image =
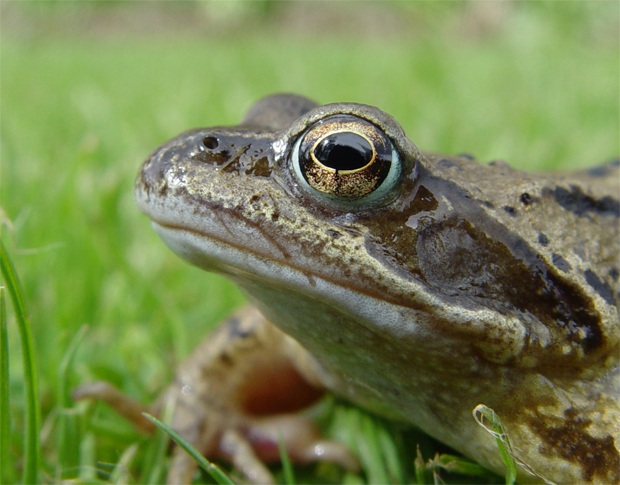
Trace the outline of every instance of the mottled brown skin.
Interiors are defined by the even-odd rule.
[[[504,470],[494,439],[473,420],[471,410],[480,403],[493,408],[506,427],[518,458],[538,472],[537,477],[520,470],[521,481],[590,482],[606,483],[620,481],[619,340],[619,213],[620,171],[618,161],[591,170],[569,174],[528,174],[497,161],[484,166],[466,156],[443,156],[422,152],[409,140],[395,120],[374,107],[345,103],[317,107],[305,98],[281,95],[260,100],[239,127],[192,130],[163,145],[145,162],[136,184],[136,200],[168,245],[181,256],[200,267],[226,275],[242,287],[266,318],[300,343],[316,360],[312,372],[300,371],[327,388],[371,410],[413,424],[499,473]],[[392,184],[370,196],[358,199],[331,195],[307,187],[295,171],[296,143],[331,115],[354,115],[379,127],[395,149],[398,172]]]

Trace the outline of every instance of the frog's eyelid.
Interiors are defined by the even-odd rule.
[[[311,188],[303,176],[300,165],[299,158],[299,150],[303,136],[303,132],[297,139],[294,144],[290,153],[292,168],[297,180],[305,187],[308,189],[316,190]]]

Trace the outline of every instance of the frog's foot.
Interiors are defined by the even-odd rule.
[[[358,469],[358,462],[342,444],[323,440],[311,420],[298,412],[315,402],[324,394],[323,389],[309,382],[313,377],[306,351],[270,323],[255,309],[248,308],[235,314],[205,340],[179,368],[174,381],[163,396],[160,406],[170,399],[175,409],[172,426],[186,439],[207,457],[221,458],[231,462],[250,481],[256,483],[272,483],[274,478],[264,464],[280,461],[279,443],[293,463],[306,463],[317,461],[332,461],[350,470]],[[175,483],[189,482],[194,468],[185,452],[179,448],[175,453],[168,480]]]
[[[342,444],[322,439],[319,432],[309,418],[298,413],[319,399],[324,391],[316,385],[306,351],[268,322],[255,309],[246,309],[233,316],[213,334],[207,338],[179,368],[174,381],[154,406],[148,408],[124,396],[112,386],[100,383],[80,388],[74,396],[79,399],[93,398],[105,401],[142,429],[148,430],[153,428],[141,414],[146,411],[159,414],[170,405],[173,410],[171,425],[183,438],[208,458],[220,458],[231,462],[251,483],[273,483],[273,477],[265,464],[280,461],[280,443],[291,461],[297,463],[308,463],[316,461],[331,461],[353,471],[358,469],[358,462]],[[197,464],[182,448],[176,447],[167,479],[169,484],[191,483]]]
[[[229,462],[251,483],[275,483],[273,476],[265,464],[277,462],[281,459],[279,448],[280,444],[292,462],[302,464],[320,461],[327,461],[335,463],[350,471],[356,471],[360,468],[357,460],[341,443],[322,439],[316,427],[309,419],[298,415],[279,415],[274,417],[254,418],[242,417],[236,426],[226,426],[219,430],[219,423],[215,423],[213,427],[208,426],[199,433],[190,433],[193,437],[183,433],[195,447],[208,456],[215,459],[219,458]],[[179,446],[174,452],[172,463],[168,475],[168,483],[190,483],[197,463]],[[223,421],[228,421],[232,416],[228,416]],[[203,421],[197,426],[205,426]]]

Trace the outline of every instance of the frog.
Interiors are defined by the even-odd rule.
[[[279,438],[294,461],[328,460],[354,471],[358,466],[355,456],[339,443],[321,438],[302,411],[328,391],[378,415],[418,428],[497,474],[507,472],[495,439],[471,414],[480,405],[489,406],[502,421],[517,459],[519,482],[604,483],[620,481],[620,282],[620,160],[572,172],[526,172],[499,160],[481,163],[469,154],[445,155],[418,149],[394,118],[374,106],[347,102],[322,105],[296,94],[275,94],[255,102],[237,126],[219,126],[189,130],[158,147],[143,164],[135,183],[135,200],[168,247],[191,264],[231,279],[247,294],[249,306],[227,320],[181,367],[163,397],[177,400],[172,424],[203,452],[231,460],[249,481],[262,483],[274,480],[266,465]],[[108,384],[83,387],[77,398],[102,398],[137,423],[144,408]],[[189,457],[176,453],[168,479],[172,483],[189,483],[194,469]]]

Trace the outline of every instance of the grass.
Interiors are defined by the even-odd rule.
[[[40,410],[38,406],[38,394],[36,362],[30,324],[18,275],[3,245],[0,243],[0,267],[3,283],[2,289],[8,291],[13,305],[20,339],[23,362],[25,397],[24,402],[24,445],[22,483],[38,483],[40,454],[40,439],[39,435],[40,417]],[[5,449],[10,427],[10,419],[5,413],[9,412],[10,405],[8,384],[7,374],[10,367],[8,362],[10,354],[8,348],[6,306],[3,291],[1,305],[0,324],[2,336],[1,346],[3,387],[1,411],[3,411],[1,437],[0,441]],[[2,458],[2,467],[8,471],[10,465]]]
[[[8,308],[7,329],[9,380],[2,382],[2,467],[2,483],[26,481],[36,473],[39,481],[120,481],[154,483],[161,480],[161,443],[153,443],[102,406],[74,406],[68,393],[77,385],[97,379],[106,379],[142,401],[150,402],[170,379],[173,367],[218,320],[243,301],[239,291],[223,279],[187,266],[165,248],[132,203],[132,183],[140,163],[154,147],[179,132],[193,126],[235,123],[254,100],[274,91],[297,91],[323,102],[347,100],[377,105],[396,117],[416,144],[431,151],[475,153],[482,161],[500,157],[525,170],[585,167],[618,156],[618,6],[616,2],[518,3],[500,24],[474,34],[464,21],[470,13],[466,4],[390,4],[397,18],[410,19],[410,29],[372,35],[335,28],[297,33],[278,26],[278,11],[244,29],[245,10],[219,13],[207,4],[185,5],[191,15],[218,16],[219,33],[205,36],[175,25],[157,31],[159,23],[139,34],[127,27],[108,34],[101,21],[115,11],[126,17],[136,13],[134,4],[103,4],[87,7],[65,2],[15,4],[3,9],[0,76],[0,137],[2,238],[20,275],[32,335],[39,400],[26,399],[29,355],[21,356],[21,337],[16,328],[19,312]],[[403,434],[394,426],[336,402],[323,420],[326,428],[348,442],[362,444],[363,476],[344,475],[323,465],[294,471],[299,480],[403,483],[415,480],[416,443],[421,442],[425,460],[444,449],[419,434]],[[40,415],[41,456],[33,471],[29,427],[33,417],[26,403],[36,401]],[[99,19],[91,30],[80,28],[86,20]],[[341,4],[340,10],[362,5],[377,9],[375,4]],[[487,479],[456,477],[456,481]]]

